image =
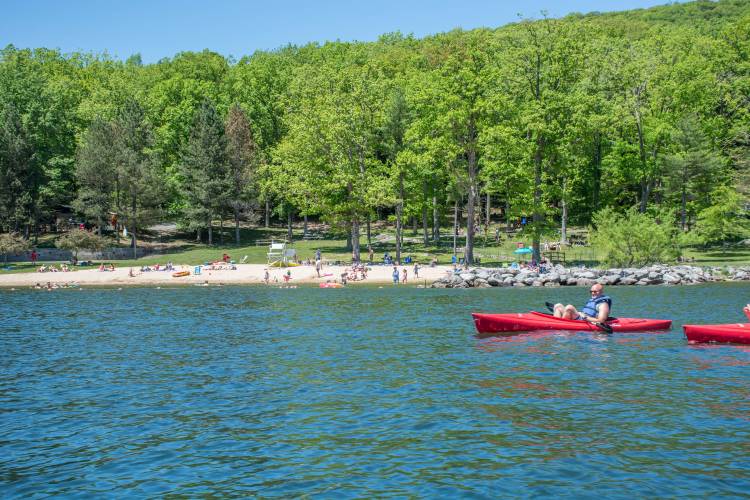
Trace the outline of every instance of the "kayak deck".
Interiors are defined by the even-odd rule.
[[[696,325],[684,325],[683,330],[688,341],[698,343],[706,343],[710,342],[723,343],[750,344],[750,323],[732,323],[730,324]]]
[[[501,333],[543,330],[557,330],[602,332],[602,329],[586,321],[557,318],[551,315],[537,312],[523,313],[493,314],[472,313],[477,331],[481,333]],[[646,331],[667,330],[671,329],[671,320],[636,318],[616,318],[606,323],[615,332],[639,332]]]

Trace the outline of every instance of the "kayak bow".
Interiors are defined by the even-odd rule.
[[[689,342],[702,343],[712,342],[725,343],[750,344],[750,324],[746,323],[734,323],[730,324],[694,325],[684,325],[683,329],[686,337]]]

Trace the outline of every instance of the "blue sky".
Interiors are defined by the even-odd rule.
[[[313,41],[344,40],[373,41],[381,34],[396,31],[420,37],[457,28],[496,27],[517,20],[519,14],[525,17],[539,17],[542,10],[555,18],[572,12],[608,11],[641,8],[664,4],[667,0],[526,0],[521,2],[506,0],[388,0],[378,1],[312,0],[264,1],[216,0],[212,2],[192,0],[4,0],[0,20],[0,46],[11,44],[21,48],[34,47],[58,48],[64,52],[79,51],[100,53],[105,52],[122,59],[139,52],[145,63],[152,63],[164,57],[171,57],[182,51],[199,51],[207,48],[227,56],[238,58],[258,50],[272,49],[289,43],[300,45]]]

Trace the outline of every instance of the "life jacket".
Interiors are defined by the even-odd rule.
[[[605,295],[598,296],[600,297],[590,299],[586,304],[580,311],[588,316],[594,317],[598,316],[598,306],[603,303],[607,303],[611,310],[612,304],[611,298]]]

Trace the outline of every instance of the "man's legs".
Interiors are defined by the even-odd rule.
[[[572,305],[562,306],[564,305],[560,303],[555,304],[553,314],[555,317],[569,319],[574,319],[578,318],[578,313],[575,307]]]

